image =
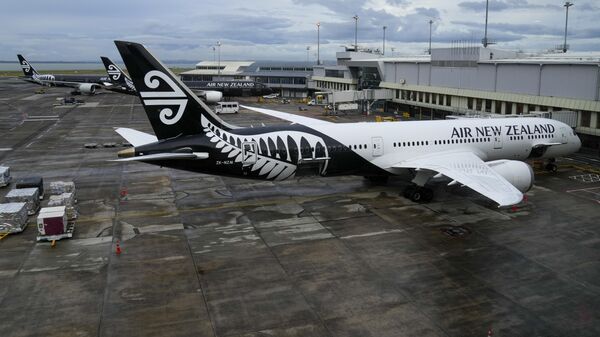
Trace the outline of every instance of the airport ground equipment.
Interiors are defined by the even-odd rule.
[[[15,203],[8,203],[0,204],[0,233],[9,234],[22,232],[26,227],[28,223],[27,207],[25,202],[17,202]]]
[[[72,193],[73,195],[73,203],[77,203],[76,202],[75,183],[72,181],[53,181],[55,182],[50,182],[49,189],[51,195],[59,195],[65,193]]]
[[[38,188],[34,187],[32,188],[26,188],[14,189],[9,192],[5,197],[7,202],[22,202],[26,203],[27,211],[27,215],[33,215],[37,213],[40,207],[39,193]]]
[[[2,187],[6,186],[10,183],[11,177],[10,172],[10,168],[5,166],[0,166],[0,187]]]
[[[37,241],[54,241],[72,237],[74,231],[75,223],[68,221],[67,217],[66,206],[58,206],[56,207],[46,207],[41,209],[37,219],[37,224],[38,232]]]
[[[33,176],[35,177],[27,177],[21,178],[16,181],[15,186],[16,189],[25,188],[38,188],[39,195],[39,199],[42,200],[44,197],[44,187],[43,178],[38,176]]]
[[[77,217],[77,213],[75,208],[75,204],[76,200],[75,201],[74,193],[63,193],[56,195],[51,195],[49,198],[48,205],[46,206],[50,207],[65,206],[66,208],[66,213],[68,221],[74,221]]]

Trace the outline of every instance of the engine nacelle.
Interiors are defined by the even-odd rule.
[[[490,167],[490,168],[504,178],[516,188],[523,193],[529,191],[533,185],[534,181],[534,173],[530,165],[524,162],[511,160],[498,160],[485,163]]]
[[[92,95],[95,93],[96,87],[94,84],[88,83],[83,83],[79,85],[78,90],[80,92],[83,94]]]
[[[221,101],[223,97],[223,93],[219,91],[202,91],[200,94],[201,98],[203,98],[206,102],[211,103],[216,103]]]

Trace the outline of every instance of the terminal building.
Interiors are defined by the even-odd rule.
[[[532,56],[509,51],[474,46],[433,49],[431,55],[422,55],[395,57],[384,57],[379,53],[348,49],[336,54],[337,64],[327,65],[316,65],[303,62],[199,62],[195,69],[181,74],[182,81],[202,80],[251,80],[265,84],[283,97],[300,98],[311,96],[324,96],[323,104],[330,104],[334,107],[351,102],[360,102],[360,110],[367,112],[372,104],[383,102],[387,111],[407,113],[418,119],[442,119],[449,115],[527,115],[558,116],[558,111],[571,111],[574,117],[570,123],[580,135],[585,147],[600,148],[600,53],[543,54]]]
[[[581,136],[585,146],[598,149],[600,142],[600,54],[586,53],[549,54],[528,56],[513,52],[474,46],[470,47],[441,48],[433,49],[431,56],[423,55],[389,58],[376,54],[346,51],[337,53],[337,66],[315,67],[310,88],[320,91],[329,91],[337,104],[352,97],[378,98],[373,93],[369,94],[371,88],[386,100],[386,110],[407,112],[414,117],[426,119],[441,119],[450,114],[473,115],[522,115],[535,114],[549,116],[560,111],[572,111],[576,116],[571,124]],[[350,91],[345,96],[337,91]],[[351,91],[367,92],[359,95]]]
[[[228,81],[239,80],[254,81],[263,84],[272,89],[274,93],[279,93],[282,97],[295,98],[304,98],[308,96],[308,88],[307,84],[313,72],[313,65],[305,62],[249,61],[222,61],[218,62],[212,61],[202,61],[197,64],[195,69],[181,73],[180,76],[182,81],[187,84],[195,82],[206,81]]]

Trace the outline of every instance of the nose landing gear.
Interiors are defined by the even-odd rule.
[[[551,158],[548,160],[548,164],[545,167],[546,170],[553,173],[556,173],[558,168],[556,164],[555,165],[556,160],[555,158]]]

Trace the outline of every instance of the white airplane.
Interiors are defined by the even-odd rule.
[[[107,76],[93,75],[74,75],[52,74],[39,74],[27,60],[22,55],[18,54],[18,59],[24,74],[23,80],[40,85],[48,86],[65,87],[74,88],[73,93],[78,93],[90,95],[95,94],[96,90],[100,88],[104,88],[110,81]]]
[[[565,124],[555,120],[536,118],[470,119],[385,123],[334,123],[266,109],[245,107],[252,110],[290,121],[292,124],[247,128],[236,127],[225,122],[216,115],[140,44],[116,41],[116,45],[131,75],[155,134],[151,135],[127,128],[115,130],[135,147],[120,151],[118,161],[140,161],[166,167],[211,174],[255,179],[282,180],[305,175],[333,176],[340,175],[359,175],[377,179],[408,173],[413,173],[412,185],[404,192],[412,201],[425,202],[432,199],[433,191],[425,186],[432,178],[448,177],[451,181],[449,185],[459,184],[468,187],[494,201],[501,207],[519,203],[535,181],[531,166],[522,161],[532,158],[553,158],[570,154],[578,150],[581,143],[574,131]]]

